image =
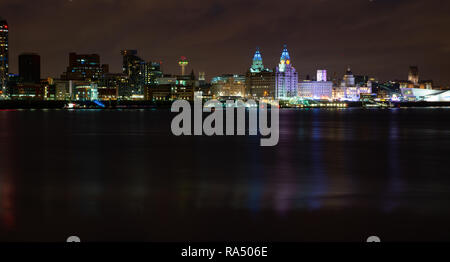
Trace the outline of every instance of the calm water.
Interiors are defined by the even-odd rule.
[[[106,111],[0,111],[0,241],[64,241],[68,235],[79,235],[83,241],[177,241],[242,240],[303,241],[361,241],[371,235],[378,235],[384,240],[450,240],[450,109],[403,109],[381,110],[348,109],[338,110],[281,110],[279,146],[269,148],[259,147],[259,137],[173,137],[170,131],[171,114],[166,110]]]

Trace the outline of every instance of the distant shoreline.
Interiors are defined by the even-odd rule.
[[[171,107],[172,102],[135,101],[104,101],[105,108],[97,106],[94,102],[88,101],[76,101],[77,104],[81,105],[81,109],[120,109],[154,109],[161,108],[166,109]],[[17,109],[64,109],[69,102],[67,101],[48,101],[26,100],[0,100],[0,110]],[[397,102],[393,103],[393,108],[402,108],[419,107],[423,108],[430,107],[450,107],[450,102]],[[363,102],[345,102],[348,108],[363,108]],[[336,108],[334,107],[319,107],[324,109],[329,108]],[[302,108],[308,108],[307,106]],[[313,108],[319,108],[318,106]]]

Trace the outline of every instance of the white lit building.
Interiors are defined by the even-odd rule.
[[[327,70],[317,70],[317,81],[310,81],[306,80],[298,83],[298,96],[303,98],[318,99],[332,99],[333,95],[333,84],[331,81],[327,81]]]
[[[335,88],[334,92],[333,93],[333,99],[337,100],[350,101],[358,101],[360,100],[361,94],[371,94],[372,92],[372,88],[370,83],[366,86],[360,86],[356,85],[355,80],[355,78],[350,68],[348,68],[346,73],[344,76],[340,86]]]

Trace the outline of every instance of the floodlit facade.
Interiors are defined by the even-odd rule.
[[[247,73],[245,77],[245,95],[249,98],[257,100],[262,99],[272,99],[276,97],[275,90],[275,76],[274,71],[264,67],[263,62],[262,56],[258,48],[254,56],[252,65]]]
[[[355,77],[352,72],[350,68],[348,68],[343,78],[339,87],[334,88],[333,93],[333,100],[354,101],[359,101],[362,95],[372,94],[372,88],[370,83],[366,86],[360,86],[356,84]]]
[[[290,56],[286,45],[285,45],[280,58],[280,62],[276,69],[275,76],[275,92],[276,98],[281,100],[288,99],[294,97],[298,95],[298,74],[293,66],[292,67]]]
[[[333,90],[333,83],[328,81],[303,81],[299,83],[298,84],[298,96],[303,98],[316,99],[332,99],[333,95],[332,88]]]
[[[229,96],[244,97],[245,95],[245,76],[241,75],[222,75],[213,78],[211,82],[212,86],[212,92],[215,97]]]
[[[450,102],[450,90],[435,90],[416,88],[402,88],[400,89],[402,94],[403,100],[408,101],[417,101],[438,102]]]
[[[265,70],[263,63],[262,56],[260,52],[259,48],[258,48],[255,53],[253,60],[252,67],[251,65],[250,72],[253,73],[259,73]]]

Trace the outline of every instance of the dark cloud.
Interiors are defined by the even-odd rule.
[[[8,19],[10,26],[11,63],[13,71],[17,71],[17,54],[26,51],[34,51],[41,54],[44,75],[57,76],[64,71],[69,51],[99,53],[104,63],[110,63],[112,71],[120,71],[120,49],[136,48],[144,59],[162,60],[166,72],[178,72],[176,61],[181,55],[188,56],[195,71],[205,71],[210,76],[222,73],[238,73],[246,71],[256,46],[261,48],[265,65],[275,67],[284,43],[288,44],[294,64],[302,76],[313,73],[318,67],[342,74],[347,66],[351,65],[355,73],[368,74],[384,79],[405,79],[409,65],[419,65],[423,78],[429,78],[446,85],[450,84],[450,5],[448,1],[430,0],[297,0],[272,1],[234,0],[85,0],[20,0],[10,1],[0,0],[0,15]]]

